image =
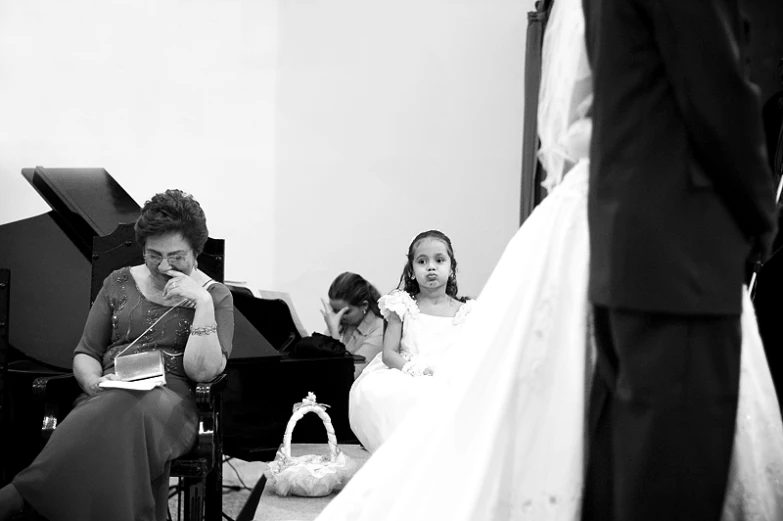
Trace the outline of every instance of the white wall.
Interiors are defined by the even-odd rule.
[[[194,194],[206,211],[211,235],[227,239],[227,276],[252,278],[256,286],[272,285],[274,257],[267,254],[274,228],[274,141],[273,130],[277,49],[277,2],[252,0],[70,0],[64,3],[47,0],[5,0],[0,7],[0,224],[50,210],[19,173],[23,167],[104,167],[139,204],[166,188],[180,188]]]
[[[402,271],[409,242],[420,231],[436,227],[451,237],[461,269],[458,279],[463,293],[477,295],[518,223],[524,56],[527,2],[470,0],[398,0],[393,3],[362,0],[281,2],[276,126],[277,222],[275,246],[275,279],[291,293],[306,325],[323,326],[317,307],[332,278],[344,269],[361,273],[384,293],[394,288]]]
[[[348,269],[365,275],[384,293],[396,285],[410,238],[424,229],[439,228],[452,237],[461,269],[459,280],[463,293],[476,296],[518,224],[525,30],[532,1],[400,0],[393,2],[350,0],[279,2],[275,0],[75,0],[65,3],[42,0],[9,0],[0,4],[0,224],[45,212],[49,209],[20,175],[21,168],[39,165],[55,167],[104,166],[141,205],[153,193],[173,186],[192,192],[208,212],[211,235],[227,239],[227,279],[246,281],[256,287],[290,292],[307,329],[322,330],[318,301],[335,275]]]

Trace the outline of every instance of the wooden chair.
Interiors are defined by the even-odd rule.
[[[7,375],[8,353],[8,330],[10,295],[10,270],[6,269],[0,269],[0,443],[3,448],[6,447],[6,430],[9,426],[7,421],[8,409]],[[5,466],[0,461],[0,487],[10,481],[10,477]]]
[[[222,374],[210,383],[197,384],[195,391],[198,414],[198,437],[192,450],[187,454],[172,461],[170,476],[180,478],[180,485],[184,490],[184,518],[189,521],[220,520],[222,515],[222,472],[223,452],[221,391],[226,387],[226,375]],[[97,295],[106,276],[120,267],[143,263],[142,250],[135,241],[132,224],[121,224],[111,235],[94,238],[92,260],[91,305]],[[44,414],[42,425],[42,436],[44,444],[67,413],[76,397],[82,392],[74,376],[69,374],[38,378],[34,382],[33,394],[43,402]],[[224,278],[224,241],[210,238],[198,260],[198,267],[215,280],[222,282]]]

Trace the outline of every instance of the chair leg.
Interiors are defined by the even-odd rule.
[[[213,469],[206,477],[206,521],[222,521],[223,511],[222,501],[223,497],[222,468],[222,464],[216,464]]]
[[[184,516],[185,521],[204,521],[205,483],[205,479],[184,478],[184,485],[185,493]]]

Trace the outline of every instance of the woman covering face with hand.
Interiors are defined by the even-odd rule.
[[[168,190],[147,201],[135,226],[136,238],[144,252],[144,264],[116,270],[107,277],[91,309],[81,339],[74,352],[73,372],[84,392],[34,462],[14,478],[11,484],[0,490],[0,521],[7,518],[27,505],[50,520],[166,520],[170,461],[188,452],[196,439],[197,419],[193,383],[210,381],[223,371],[232,346],[234,324],[232,299],[229,290],[198,269],[197,259],[208,237],[205,214],[196,200],[179,190]],[[138,353],[158,353],[165,369],[166,385],[145,392],[101,387],[102,381],[116,380],[114,359]]]
[[[380,295],[376,288],[361,276],[355,273],[345,272],[336,277],[330,286],[328,293],[329,300],[322,300],[323,307],[321,311],[327,328],[326,334],[344,344],[349,353],[361,355],[366,359],[366,363],[356,364],[354,377],[358,377],[366,365],[381,352],[383,339],[383,322],[378,306]]]

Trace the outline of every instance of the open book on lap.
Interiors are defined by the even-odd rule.
[[[130,390],[148,391],[160,386],[164,386],[166,383],[165,375],[161,375],[157,376],[133,381],[113,380],[107,380],[100,383],[99,386],[103,388],[114,388]]]

